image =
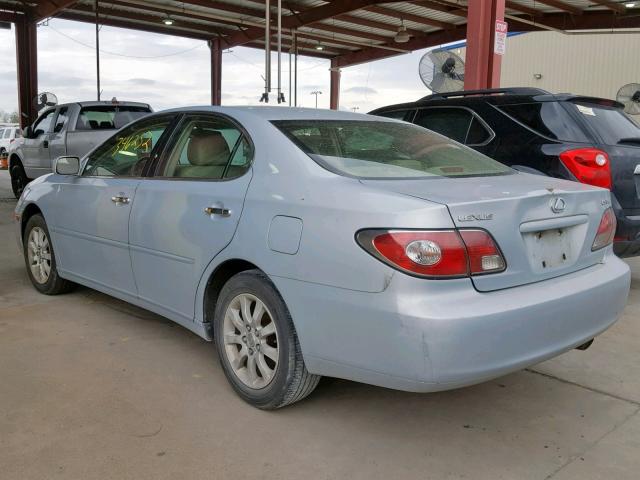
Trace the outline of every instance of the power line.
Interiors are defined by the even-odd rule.
[[[102,49],[98,50],[103,53],[115,56],[134,59],[154,59],[170,57],[180,55],[194,50],[200,48],[206,44],[202,43],[193,47],[173,53],[150,56],[140,56],[124,54],[116,52],[112,52],[107,50]],[[60,35],[80,45],[95,51],[95,46],[83,42],[75,38],[60,31],[49,25],[48,28]]]

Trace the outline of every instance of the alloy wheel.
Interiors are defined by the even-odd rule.
[[[279,353],[277,329],[273,317],[264,303],[254,295],[248,294],[240,294],[233,298],[229,304],[224,316],[223,329],[225,353],[234,373],[241,382],[252,389],[260,389],[266,387],[273,379],[277,370]]]
[[[28,260],[31,273],[36,282],[40,284],[44,284],[48,281],[51,271],[51,250],[48,238],[44,230],[39,227],[35,227],[29,232],[27,247]]]

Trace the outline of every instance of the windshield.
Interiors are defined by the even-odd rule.
[[[601,106],[601,105],[581,103],[574,103],[575,107],[586,123],[596,131],[606,145],[614,145],[627,142],[631,142],[635,143],[640,142],[640,127],[621,110],[617,108]]]
[[[300,148],[319,164],[332,172],[352,177],[373,179],[383,178],[468,177],[507,174],[511,169],[473,150],[428,130],[411,124],[377,121],[288,120],[271,122]]]

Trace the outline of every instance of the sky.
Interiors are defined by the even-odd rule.
[[[156,110],[189,105],[204,105],[210,103],[210,59],[208,46],[202,41],[103,26],[100,33],[102,98],[147,102]],[[38,79],[40,92],[49,91],[57,95],[60,103],[96,99],[95,28],[89,24],[53,19],[38,28]],[[418,77],[418,63],[425,50],[348,68],[342,69],[340,108],[345,109],[357,108],[359,113],[365,113],[377,107],[417,99],[429,93]],[[264,86],[264,51],[238,46],[223,54],[222,105],[257,105]],[[329,60],[300,56],[298,62],[298,105],[306,107],[315,107],[315,97],[310,93],[319,89],[318,107],[329,108]],[[0,110],[11,112],[17,110],[17,90],[14,30],[0,30]],[[288,54],[282,57],[282,76],[284,92],[288,100]],[[276,70],[275,53],[272,62],[272,83],[275,88]],[[271,104],[276,100],[273,92]]]

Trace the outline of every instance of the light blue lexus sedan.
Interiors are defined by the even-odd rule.
[[[53,173],[28,184],[16,208],[16,226],[31,281],[38,291],[51,295],[67,291],[76,282],[161,314],[214,343],[224,371],[238,395],[257,408],[274,409],[301,400],[312,392],[323,375],[420,393],[466,386],[520,369],[589,343],[615,322],[626,302],[630,284],[629,267],[611,253],[615,224],[609,191],[576,183],[518,172],[431,131],[398,121],[344,112],[261,107],[198,107],[159,112],[130,124],[83,158],[60,157]]]

